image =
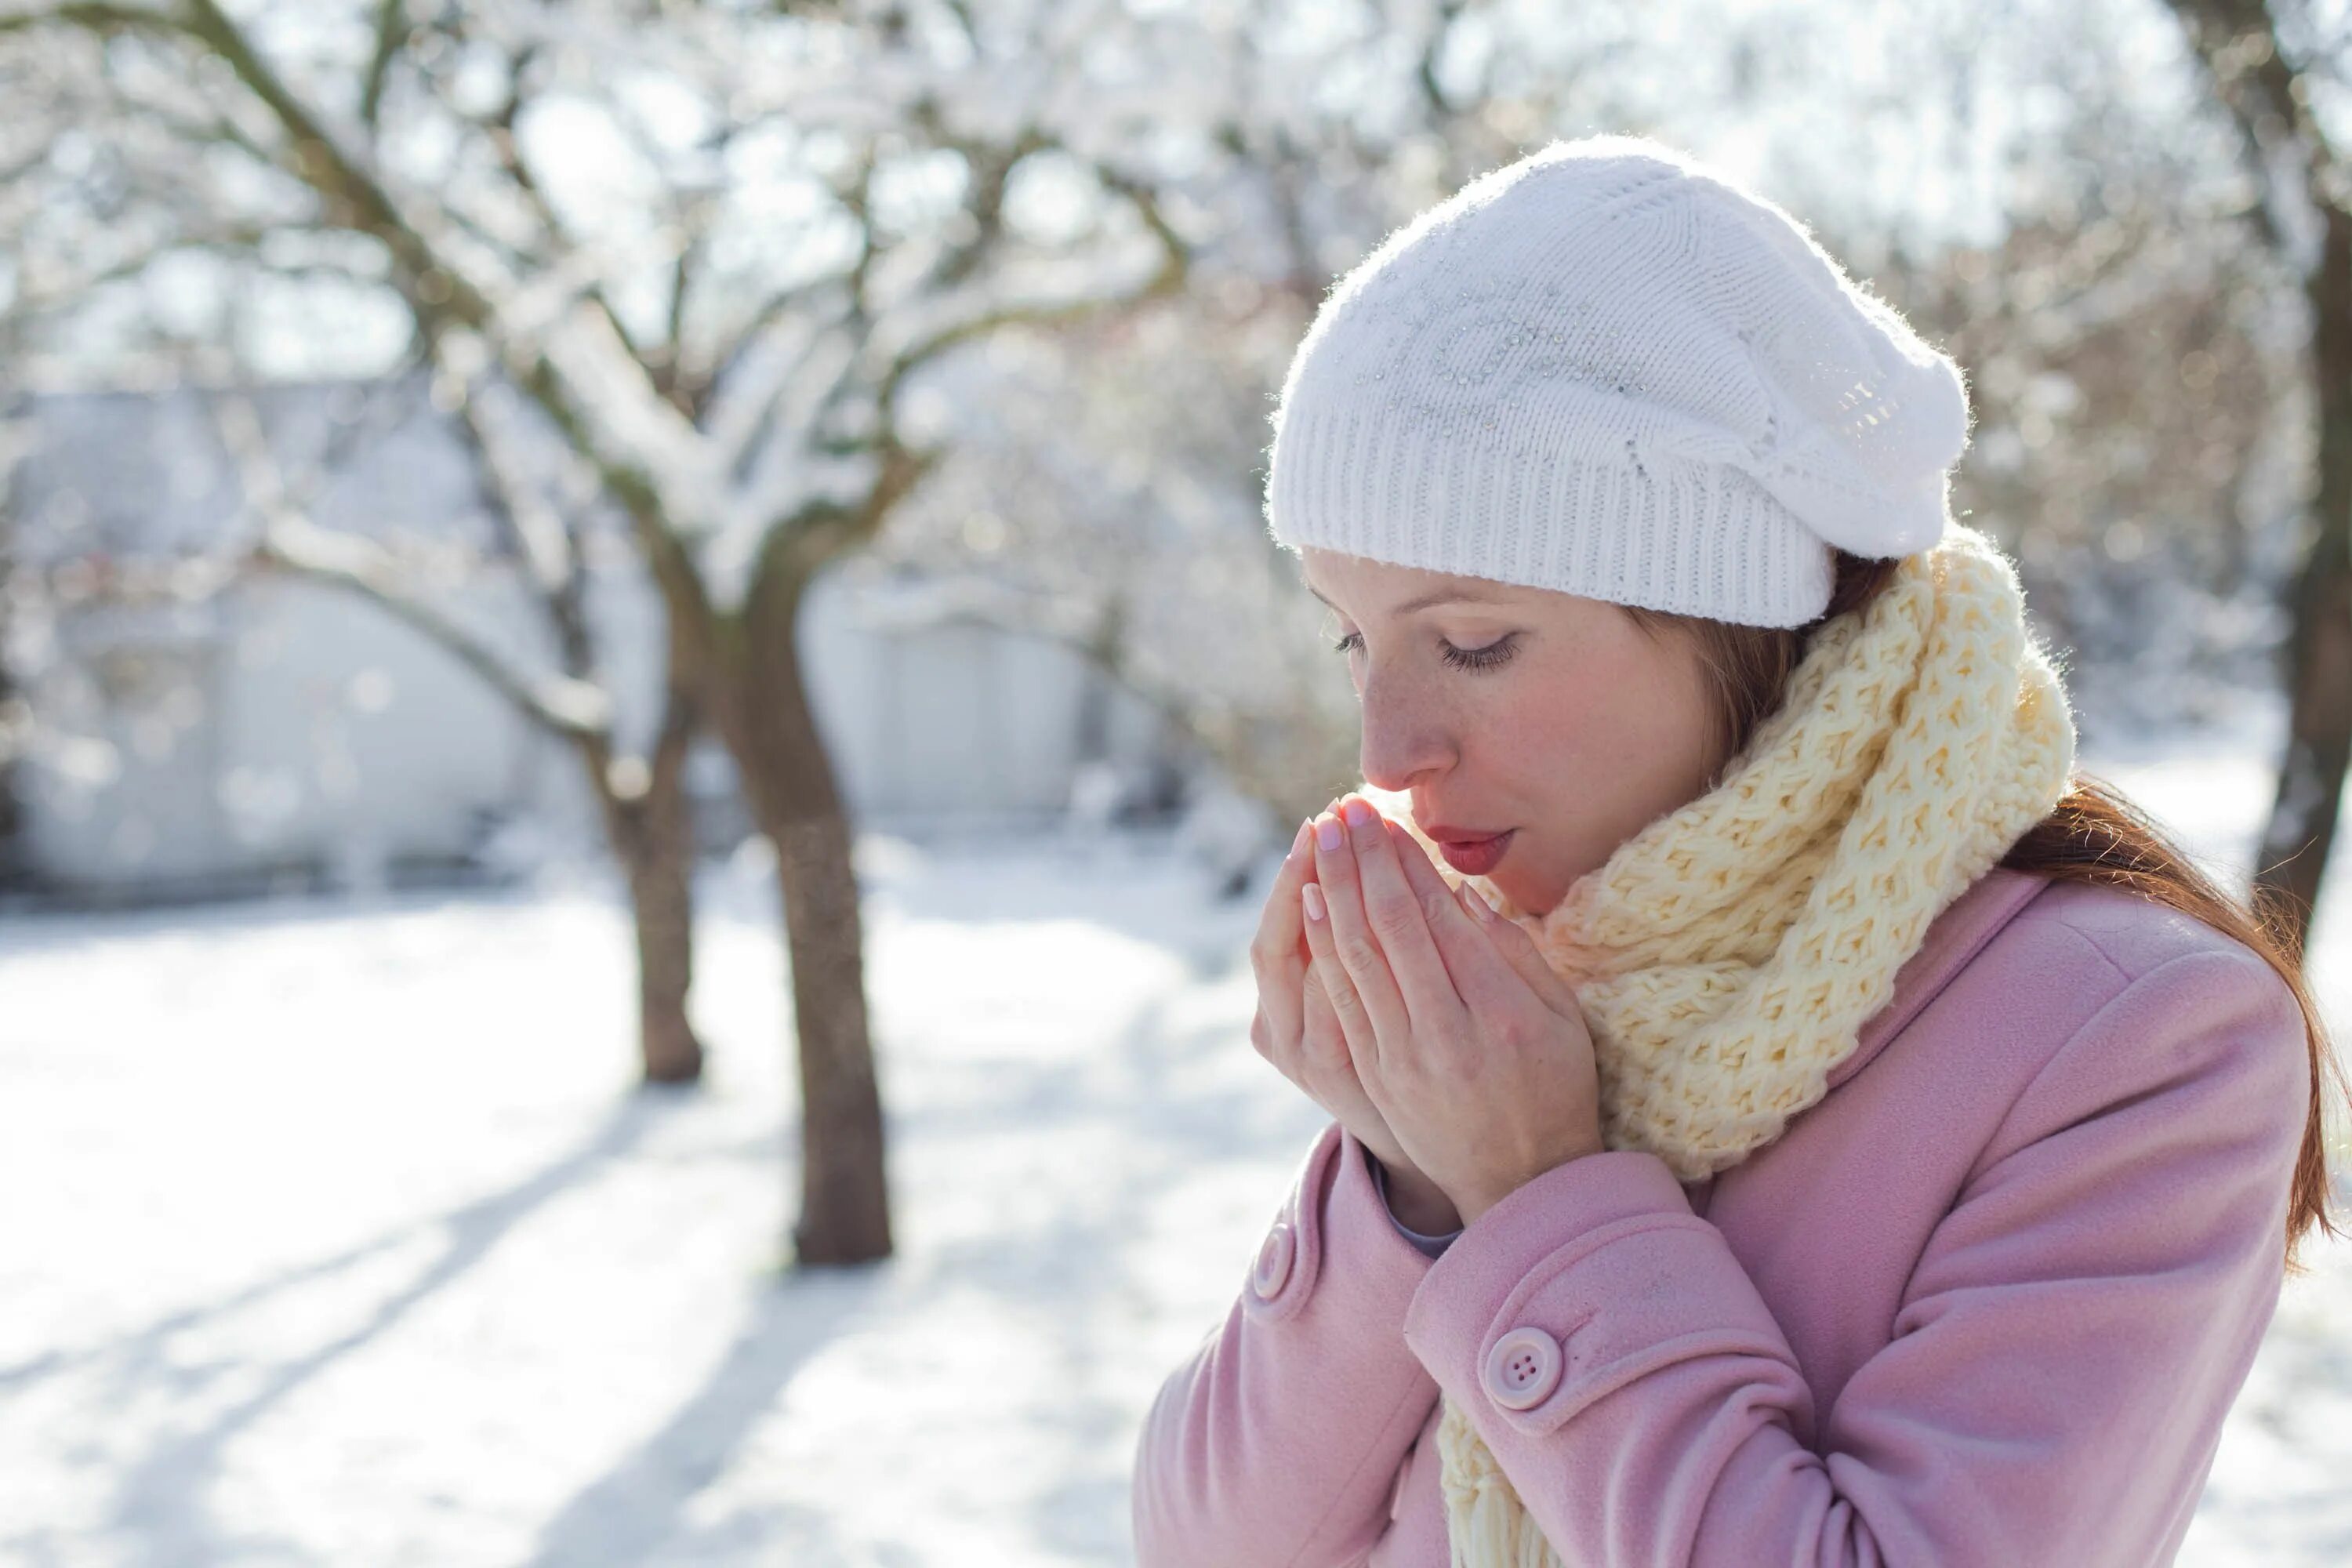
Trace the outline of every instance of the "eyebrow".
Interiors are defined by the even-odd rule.
[[[1456,587],[1437,590],[1413,598],[1393,607],[1391,614],[1402,616],[1439,604],[1456,602],[1503,604],[1502,600],[1491,595],[1475,589]],[[1311,595],[1335,611],[1339,608],[1303,578],[1302,584]]]

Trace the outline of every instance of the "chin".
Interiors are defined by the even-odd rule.
[[[1509,900],[1513,908],[1523,913],[1531,911],[1531,907],[1525,896],[1526,887],[1524,880],[1507,868],[1498,867],[1495,873],[1476,879],[1465,879],[1481,883]]]
[[[1526,917],[1539,917],[1548,913],[1564,896],[1565,889],[1524,865],[1512,865],[1519,847],[1515,843],[1512,847],[1514,853],[1484,881],[1508,899],[1516,910]]]

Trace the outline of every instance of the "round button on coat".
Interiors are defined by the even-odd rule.
[[[1499,1405],[1517,1410],[1528,1408],[1547,1397],[1559,1383],[1562,1368],[1561,1348],[1552,1336],[1538,1329],[1522,1326],[1509,1331],[1497,1341],[1487,1356],[1481,1375],[1486,1394]]]
[[[1291,1226],[1287,1220],[1277,1220],[1267,1234],[1257,1254],[1251,1278],[1252,1289],[1262,1300],[1270,1300],[1278,1293],[1290,1276],[1297,1244]]]

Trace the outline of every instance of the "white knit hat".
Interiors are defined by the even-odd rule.
[[[1948,520],[1948,475],[1968,443],[1969,406],[1960,371],[1883,301],[1861,289],[1793,217],[1676,150],[1642,136],[1601,135],[1559,142],[1477,178],[1391,236],[1331,289],[1292,361],[1274,422],[1265,520],[1276,542],[1743,624],[1801,626],[1822,614],[1834,585],[1831,545],[1870,558],[1905,555],[1935,546]]]

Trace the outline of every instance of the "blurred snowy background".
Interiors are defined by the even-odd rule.
[[[1150,1393],[1223,1314],[1320,1115],[1250,1049],[1247,940],[1289,827],[1356,778],[1348,676],[1257,510],[1273,392],[1328,282],[1411,214],[1557,134],[1646,131],[1754,180],[1967,366],[1978,415],[1954,505],[2012,552],[2078,704],[2085,767],[2122,785],[2237,889],[2257,872],[2310,921],[2306,969],[2339,1035],[2352,1016],[2343,878],[2326,879],[2352,721],[2352,26],[2336,5],[2187,0],[1675,0],[1564,8],[1441,0],[677,4],[653,0],[0,0],[0,1561],[35,1564],[1125,1563],[1127,1467]],[[2315,1246],[2236,1408],[2182,1562],[2337,1565],[2352,1550],[2352,1247]]]

